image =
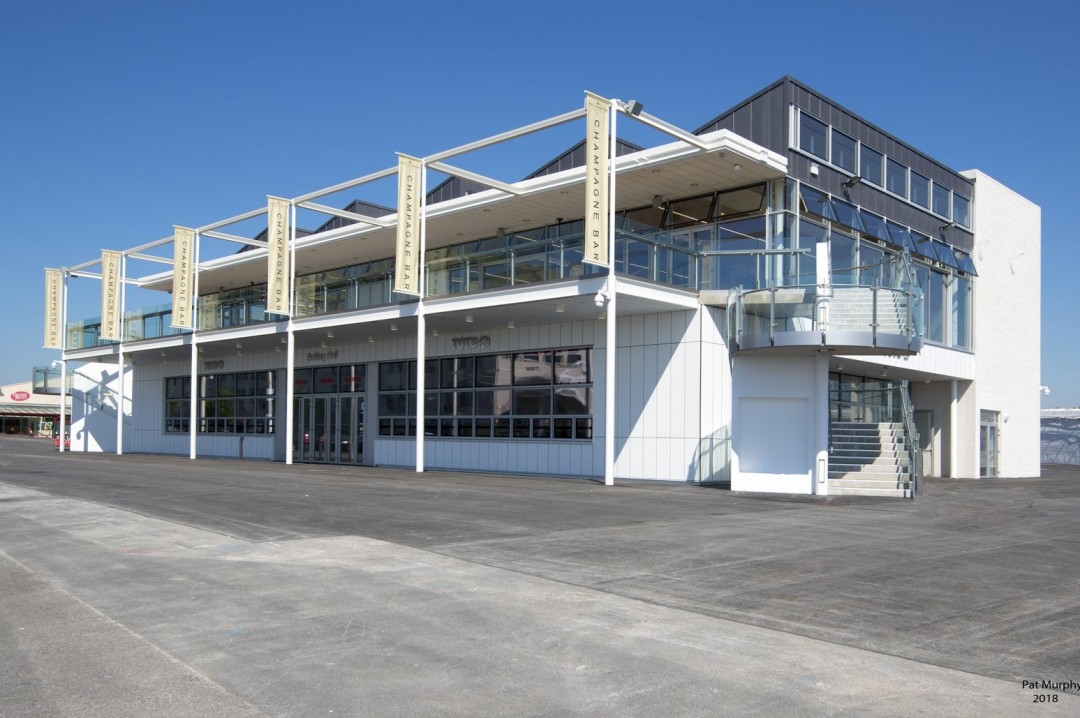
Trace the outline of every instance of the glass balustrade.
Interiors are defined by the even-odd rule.
[[[947,307],[924,303],[927,268],[917,275],[908,253],[898,254],[784,211],[675,229],[655,229],[621,217],[614,248],[615,270],[619,275],[693,291],[738,289],[730,295],[736,311],[728,313],[732,329],[739,337],[752,335],[774,337],[777,332],[824,331],[828,315],[833,327],[922,338],[927,321],[937,331],[927,312],[943,313]],[[578,221],[436,249],[427,252],[425,296],[438,297],[606,274],[606,269],[582,262],[584,239],[582,223]],[[416,297],[393,292],[393,259],[385,259],[296,277],[296,317],[319,316],[416,301]],[[223,329],[283,320],[283,316],[266,312],[266,284],[199,296],[196,314],[199,330]],[[182,330],[170,328],[171,307],[163,305],[125,314],[125,342],[180,334]],[[114,343],[100,338],[99,317],[68,324],[68,349],[78,349]],[[829,297],[817,294],[816,252],[828,241],[833,262]],[[957,345],[970,344],[970,329],[953,319]],[[954,303],[949,309],[970,323],[970,300]],[[831,306],[831,313],[822,311],[823,302]]]

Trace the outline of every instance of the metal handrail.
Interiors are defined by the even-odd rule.
[[[912,497],[921,495],[923,490],[921,458],[921,451],[919,447],[920,438],[914,420],[914,409],[910,397],[908,380],[902,380],[899,387],[902,405],[903,422],[908,443],[909,463],[909,469],[912,486]]]

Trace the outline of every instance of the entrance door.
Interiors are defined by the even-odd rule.
[[[328,395],[304,396],[296,398],[294,421],[294,459],[299,462],[312,463],[334,463],[357,464],[363,463],[364,423],[364,394]]]
[[[939,472],[934,462],[933,442],[934,422],[934,412],[930,410],[914,410],[914,417],[915,426],[919,436],[919,448],[921,455],[923,474],[929,476],[938,476]]]
[[[998,412],[982,410],[980,414],[980,478],[991,478],[998,476]]]

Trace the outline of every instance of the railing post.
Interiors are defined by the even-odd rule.
[[[872,319],[871,323],[872,331],[872,343],[875,348],[878,344],[878,297],[879,287],[875,285],[871,288],[872,294]]]
[[[769,291],[770,295],[769,310],[769,332],[770,344],[771,346],[775,345],[775,329],[776,325],[775,306],[776,288],[772,287]]]

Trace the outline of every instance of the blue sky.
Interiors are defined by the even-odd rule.
[[[955,169],[979,168],[1043,207],[1043,377],[1052,390],[1044,406],[1080,406],[1078,299],[1074,265],[1080,265],[1080,250],[1067,207],[1076,206],[1074,176],[1080,155],[1075,127],[1080,113],[1080,62],[1074,34],[1080,15],[1075,2],[740,3],[694,2],[370,2],[70,2],[8,3],[0,23],[0,201],[4,254],[1,384],[29,379],[31,369],[59,356],[42,348],[43,267],[75,264],[98,257],[102,248],[122,249],[171,235],[173,224],[196,226],[264,205],[266,194],[293,196],[393,165],[395,151],[425,155],[581,106],[584,90],[643,101],[651,113],[687,128],[696,126],[788,73]],[[96,281],[83,279],[71,320],[98,314]],[[583,32],[586,8],[607,23],[602,34],[587,40]]]

